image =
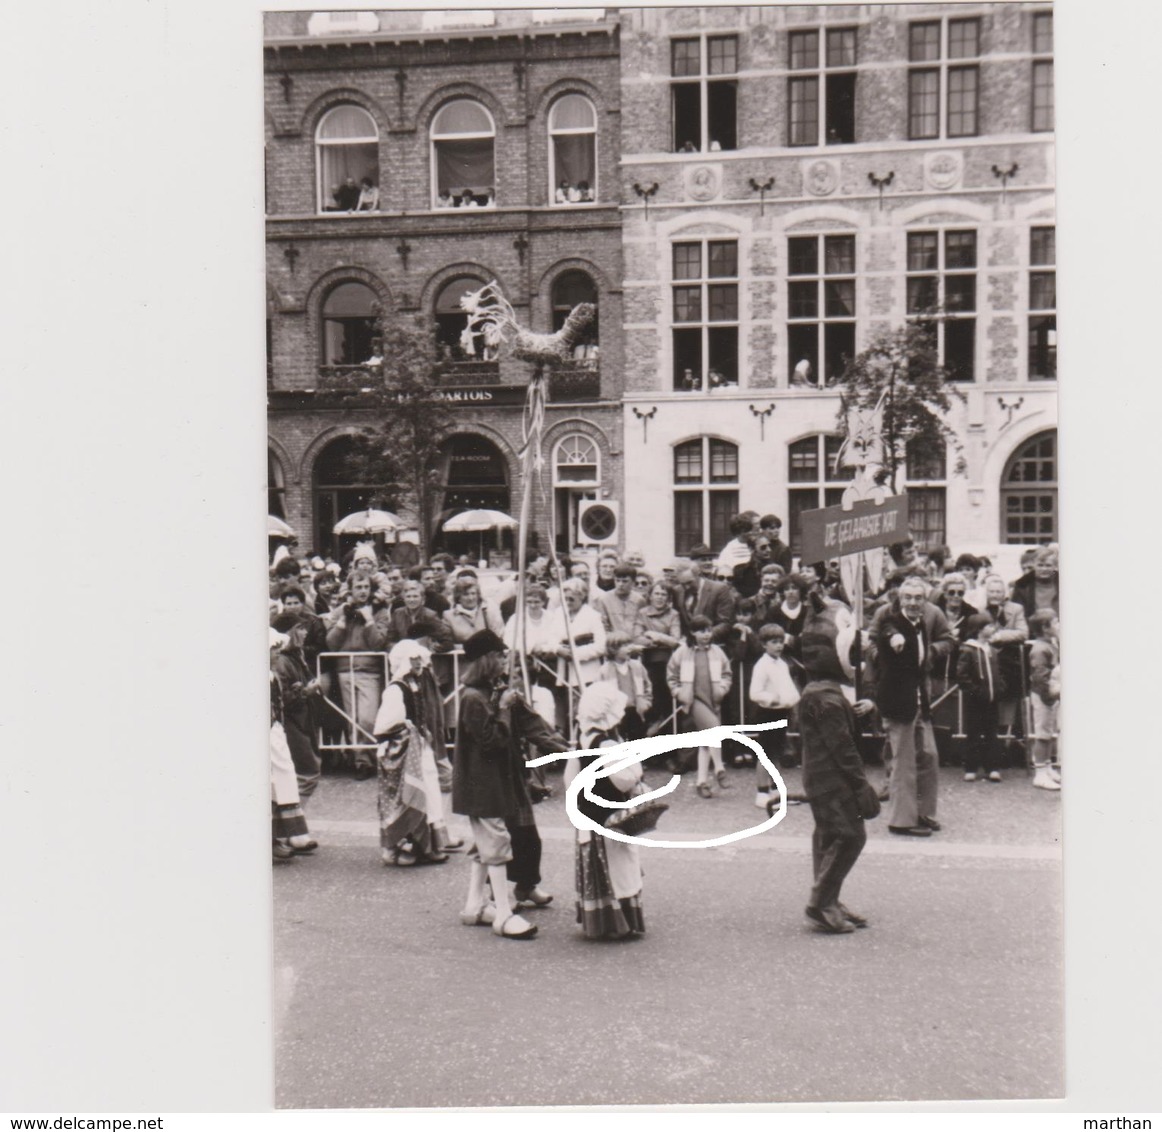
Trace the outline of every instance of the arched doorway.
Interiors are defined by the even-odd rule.
[[[1009,544],[1038,544],[1058,541],[1057,434],[1055,428],[1036,435],[1019,447],[1010,458],[1002,476],[1000,491],[1000,541]]]
[[[323,448],[314,462],[313,475],[313,487],[315,534],[315,550],[336,555],[346,547],[339,547],[340,539],[331,532],[335,523],[346,515],[371,506],[384,506],[393,510],[394,501],[383,502],[383,485],[363,482],[356,456],[357,442],[352,436],[343,436],[331,441]]]
[[[446,520],[463,511],[471,509],[490,509],[512,514],[507,459],[494,442],[479,434],[462,434],[450,438],[443,447],[441,458],[441,478],[444,488],[442,506],[436,519],[432,542],[435,548],[455,555],[466,554],[476,560],[482,544],[481,535],[474,533],[445,531],[442,526]],[[485,532],[483,540],[484,549],[512,547],[512,533]]]

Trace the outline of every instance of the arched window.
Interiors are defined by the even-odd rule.
[[[268,449],[268,515],[286,520],[285,479],[281,462],[272,450]]]
[[[1048,430],[1033,437],[1017,450],[1006,465],[1001,484],[1001,541],[1010,544],[1037,544],[1057,541],[1057,430]]]
[[[357,282],[344,282],[335,287],[327,294],[322,307],[321,364],[328,366],[354,366],[362,364],[372,357],[375,326],[375,311],[376,295],[368,286]]]
[[[675,554],[684,555],[702,542],[717,552],[730,540],[729,521],[739,510],[739,468],[738,447],[726,441],[705,436],[674,446],[674,504]]]
[[[575,433],[565,437],[557,444],[553,464],[554,485],[572,487],[584,485],[597,486],[600,482],[600,454],[597,442],[585,434]]]
[[[788,444],[788,484],[789,545],[794,555],[801,552],[801,512],[840,504],[845,482],[850,479],[850,471],[836,468],[835,461],[842,443],[842,437],[828,434],[815,434]]]
[[[551,294],[553,331],[560,330],[574,307],[582,303],[590,303],[596,308],[598,304],[598,292],[595,284],[588,274],[579,270],[572,270],[563,273],[554,281]],[[597,316],[583,331],[581,339],[574,349],[574,357],[578,359],[591,359],[597,357],[596,348],[599,340]]]
[[[562,438],[555,447],[552,460],[556,530],[559,550],[566,550],[582,539],[579,527],[580,507],[585,501],[597,499],[601,480],[600,451],[596,441],[583,433],[573,433]]]
[[[444,105],[434,117],[431,128],[431,154],[433,207],[480,207],[495,205],[495,125],[487,109],[477,102],[466,99],[458,99]]]
[[[566,94],[554,102],[549,112],[550,202],[559,206],[577,205],[596,202],[597,197],[597,169],[596,160],[597,116],[592,103],[581,94]]]
[[[443,444],[438,469],[443,491],[440,510],[436,517],[433,541],[436,548],[457,555],[468,553],[474,557],[485,558],[496,567],[505,561],[511,567],[514,535],[510,530],[467,532],[446,531],[443,526],[447,520],[466,510],[487,509],[510,514],[509,468],[504,454],[492,440],[479,434],[460,434],[450,438]]]
[[[344,435],[329,442],[321,451],[314,462],[313,477],[314,511],[316,535],[315,544],[321,551],[333,551],[337,545],[337,537],[332,533],[335,522],[347,515],[374,505],[395,509],[395,500],[383,498],[383,485],[366,483],[355,439]]]
[[[378,131],[372,116],[361,107],[353,104],[341,104],[328,111],[319,122],[316,133],[318,211],[323,212],[348,212],[360,208],[360,195],[365,182],[377,190],[379,182],[378,153]]]
[[[470,351],[465,334],[468,324],[468,314],[460,304],[462,297],[483,287],[485,281],[472,277],[460,277],[447,282],[436,295],[435,318],[437,326],[437,346],[441,361],[466,362],[495,362],[496,348],[485,343],[482,334],[472,336]]]

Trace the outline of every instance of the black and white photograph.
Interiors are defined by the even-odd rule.
[[[1061,755],[1053,9],[1045,4],[268,12],[264,24],[272,812],[276,1104],[312,1108],[1057,1098],[1063,1090]],[[602,779],[578,806],[600,829],[575,826],[565,790],[598,749],[668,734],[667,750]],[[712,727],[776,722],[754,745],[673,740]],[[601,808],[674,785],[639,811]],[[604,837],[625,818],[633,841]]]
[[[0,41],[4,362],[0,370],[7,602],[0,700],[0,1113],[12,1128],[185,1129],[310,1121],[350,1125],[693,1120],[741,1115],[830,1126],[1018,1118],[1076,1132],[1152,1127],[1162,1026],[1155,802],[1162,784],[1151,710],[1159,678],[1152,620],[1157,225],[1152,79],[1162,14],[1118,0],[540,7],[314,7],[304,0],[84,0],[6,11]]]

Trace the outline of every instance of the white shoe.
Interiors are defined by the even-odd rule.
[[[1054,782],[1059,784],[1062,782],[1060,768],[1051,764],[1048,768],[1050,775]]]
[[[988,774],[988,781],[994,783],[998,783],[1002,781],[1002,777],[1000,771],[994,770]]]
[[[1035,772],[1032,786],[1036,788],[1053,791],[1061,791],[1061,783],[1053,778],[1050,768],[1043,766],[1035,767]]]
[[[467,926],[492,925],[495,919],[496,911],[495,905],[487,904],[479,912],[463,911],[460,914],[461,923]]]
[[[758,791],[753,802],[755,807],[765,811],[772,795],[768,792]]]
[[[975,772],[969,771],[964,774],[964,782],[973,782],[977,781],[977,776]]]
[[[506,918],[495,918],[492,924],[493,933],[504,938],[515,939],[532,939],[537,933],[537,926],[530,923],[518,914],[514,913]]]

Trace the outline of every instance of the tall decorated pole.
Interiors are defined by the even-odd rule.
[[[573,347],[596,315],[593,304],[583,303],[573,308],[561,329],[553,333],[538,333],[519,327],[512,307],[504,297],[494,280],[482,288],[463,297],[460,304],[469,316],[461,343],[468,354],[474,354],[476,339],[481,337],[486,349],[495,351],[503,340],[508,343],[514,356],[533,365],[522,419],[521,478],[522,495],[517,536],[516,629],[514,640],[519,646],[510,657],[510,681],[519,662],[525,692],[531,687],[527,666],[525,590],[533,486],[544,470],[543,440],[548,376],[552,369],[571,361]],[[567,613],[565,619],[571,652],[575,652]],[[555,547],[549,545],[549,556],[556,561]]]

